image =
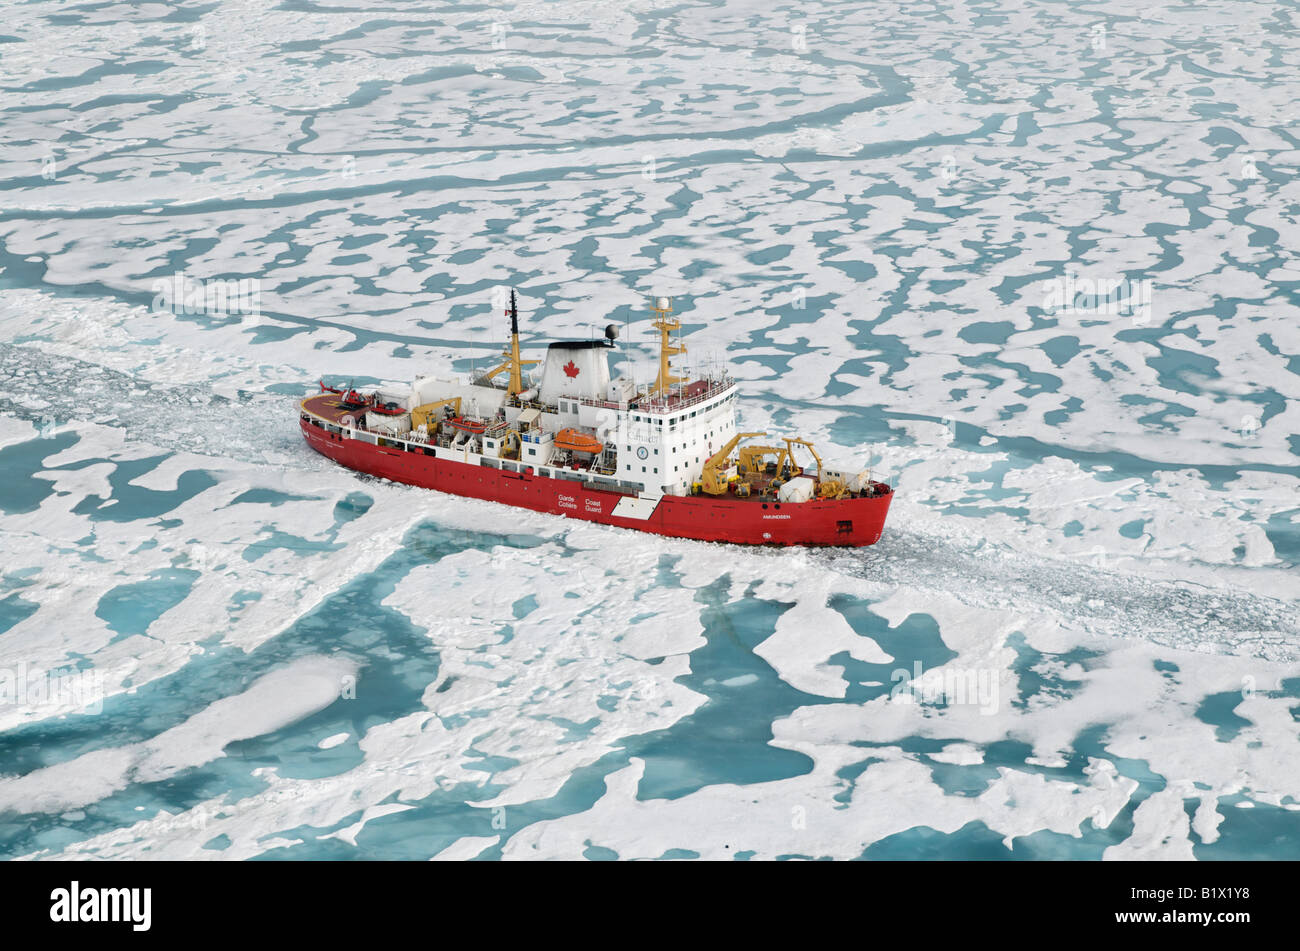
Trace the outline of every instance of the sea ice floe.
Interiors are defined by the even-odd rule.
[[[265,675],[241,693],[214,702],[190,718],[148,740],[127,746],[105,748],[16,777],[0,778],[0,812],[57,812],[92,804],[135,782],[158,782],[223,755],[223,748],[232,742],[269,733],[319,710],[340,699],[345,679],[356,675],[357,663],[340,657],[305,657]]]
[[[844,697],[848,685],[843,670],[826,664],[829,658],[843,652],[857,660],[871,664],[889,663],[890,658],[875,641],[855,633],[841,613],[826,605],[832,593],[878,593],[878,589],[868,584],[846,585],[829,576],[808,569],[806,560],[797,555],[782,562],[782,576],[763,581],[754,592],[755,597],[783,602],[793,601],[792,607],[780,615],[773,634],[755,648],[755,653],[766,660],[791,685],[807,693],[833,697]]]

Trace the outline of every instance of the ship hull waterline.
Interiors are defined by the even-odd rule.
[[[594,488],[579,481],[551,478],[526,471],[516,472],[442,458],[333,434],[303,419],[299,423],[308,444],[319,453],[348,469],[399,483],[617,527],[673,537],[749,545],[862,547],[874,544],[880,539],[893,493],[891,489],[870,497],[812,500],[784,505],[728,496],[663,496],[645,517],[623,517],[612,513],[625,493]]]

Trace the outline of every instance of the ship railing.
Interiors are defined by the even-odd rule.
[[[554,412],[554,407],[542,403],[538,400],[524,400],[517,397],[519,396],[512,396],[509,401],[509,405],[518,407],[522,409],[536,409],[540,412]]]
[[[578,402],[583,405],[599,408],[606,409],[625,411],[630,407],[628,401],[620,401],[600,400],[592,398],[578,398]]]
[[[644,397],[636,402],[636,408],[643,411],[654,412],[675,412],[698,404],[716,396],[720,393],[734,384],[734,380],[728,377],[710,381],[710,385],[705,390],[693,397],[685,398],[678,395],[651,397]]]

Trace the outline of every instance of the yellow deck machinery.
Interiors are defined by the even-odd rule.
[[[438,412],[446,405],[452,405],[454,412],[459,416],[461,404],[461,397],[454,397],[425,404],[414,408],[411,412],[412,428],[417,429],[424,424],[429,437],[435,436],[442,418],[442,413]]]
[[[724,474],[729,465],[731,453],[742,439],[764,437],[767,433],[755,432],[753,433],[741,433],[734,436],[717,452],[705,461],[700,482],[702,491],[711,495],[721,495],[727,492],[728,482]]]

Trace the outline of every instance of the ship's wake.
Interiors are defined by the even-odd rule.
[[[120,429],[128,440],[171,451],[210,456],[229,462],[286,465],[315,469],[324,469],[329,464],[305,447],[297,429],[295,403],[291,396],[231,388],[228,393],[215,392],[211,382],[164,385],[94,363],[62,355],[54,356],[30,346],[0,344],[0,412],[31,423],[44,436],[82,424],[97,423]]]
[[[844,574],[887,585],[945,593],[970,606],[1014,611],[1087,634],[1140,639],[1180,649],[1254,656],[1277,661],[1291,661],[1300,655],[1300,619],[1294,602],[1233,588],[1163,577],[1139,570],[1134,559],[1079,561],[1017,550],[1006,541],[968,540],[914,526],[889,524],[882,541],[873,548],[825,553],[825,565]],[[1168,573],[1169,565],[1152,566]],[[1221,573],[1241,569],[1216,569]]]

